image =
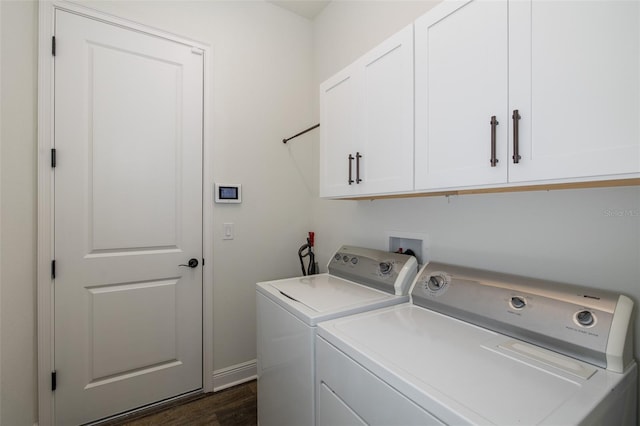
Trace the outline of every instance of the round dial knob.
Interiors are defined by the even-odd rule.
[[[349,257],[346,255],[345,254],[342,258],[342,259],[346,264],[349,260]]]
[[[445,284],[446,283],[445,278],[439,275],[435,275],[430,277],[427,283],[427,287],[432,291],[437,291],[441,289]]]
[[[577,322],[581,325],[585,326],[589,326],[593,324],[594,322],[594,318],[593,314],[589,311],[584,310],[577,313],[576,318]]]
[[[337,261],[339,261],[341,257],[341,255],[339,254],[335,254],[334,259]]]
[[[380,262],[379,265],[379,269],[380,273],[384,274],[388,274],[391,272],[392,268],[392,264],[389,262]]]
[[[513,308],[517,309],[521,309],[525,307],[526,305],[524,298],[517,296],[515,296],[511,298],[511,304]]]
[[[353,257],[351,260],[351,263],[355,265],[356,264],[358,263],[358,259],[357,257]]]

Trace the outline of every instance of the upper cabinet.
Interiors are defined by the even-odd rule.
[[[518,142],[513,140],[514,131],[511,126],[509,181],[513,182],[635,173],[640,172],[640,2],[636,1],[515,1],[509,3],[509,111],[519,110]],[[516,165],[512,158],[517,142],[521,158]]]
[[[594,1],[572,2],[535,1],[473,1],[445,2],[415,22],[416,100],[415,190],[424,190],[517,182],[539,182],[564,179],[587,178],[601,179],[607,176],[640,172],[640,68],[640,1]]]
[[[415,168],[416,189],[424,189],[502,183],[507,181],[508,42],[507,1],[476,1],[464,2],[445,2],[415,22],[416,81],[415,118],[416,125]],[[495,153],[496,162],[490,163],[492,149]]]
[[[413,27],[412,24],[388,39],[320,86],[320,197],[355,196],[409,191],[413,190],[413,103],[414,97],[413,74]]]
[[[320,86],[320,196],[340,197],[485,188],[636,178],[640,177],[640,1],[614,0],[573,1],[519,0],[446,0]]]

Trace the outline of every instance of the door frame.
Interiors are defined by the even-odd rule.
[[[54,175],[51,166],[51,151],[54,141],[54,62],[51,49],[55,15],[55,10],[62,10],[158,37],[199,48],[204,52],[203,89],[203,195],[203,258],[208,260],[207,267],[203,267],[202,368],[203,392],[213,392],[213,193],[213,146],[212,117],[208,112],[212,111],[212,58],[210,45],[118,17],[63,0],[46,0],[39,3],[38,70],[38,94],[37,215],[37,340],[38,425],[54,425],[54,393],[51,389],[51,375],[54,365],[54,301],[53,280],[51,276],[51,263],[54,251]]]

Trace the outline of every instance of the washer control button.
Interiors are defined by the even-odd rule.
[[[334,257],[335,260],[338,261],[340,260],[341,256],[339,253],[336,253]]]
[[[346,255],[345,254],[342,258],[342,259],[346,264],[349,260],[349,257]]]
[[[390,273],[392,269],[392,264],[389,262],[380,262],[379,265],[379,269],[380,273],[385,275]]]
[[[444,277],[439,275],[434,275],[429,278],[427,285],[428,289],[435,292],[440,290],[445,286],[446,282]]]
[[[584,310],[585,311],[581,311],[576,314],[576,319],[579,324],[583,326],[589,326],[593,325],[595,320],[593,315],[590,311]]]
[[[358,259],[357,257],[353,257],[351,260],[351,263],[355,265],[358,263]]]
[[[526,302],[523,297],[518,296],[512,296],[510,302],[511,306],[515,309],[522,309],[526,306]]]

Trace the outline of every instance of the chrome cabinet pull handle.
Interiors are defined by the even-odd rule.
[[[356,154],[356,184],[358,184],[363,181],[362,180],[360,177],[360,158],[362,158],[362,156],[358,151]]]
[[[348,184],[351,185],[354,181],[352,178],[352,162],[354,159],[354,157],[350,154],[349,153],[348,160]]]
[[[496,167],[496,166],[499,161],[496,157],[496,126],[499,124],[496,118],[496,116],[492,116],[490,121],[491,127],[491,156],[490,161],[491,167]]]
[[[519,121],[521,117],[517,109],[513,111],[512,120],[513,118],[513,160],[514,164],[518,164],[521,157],[519,154]]]

